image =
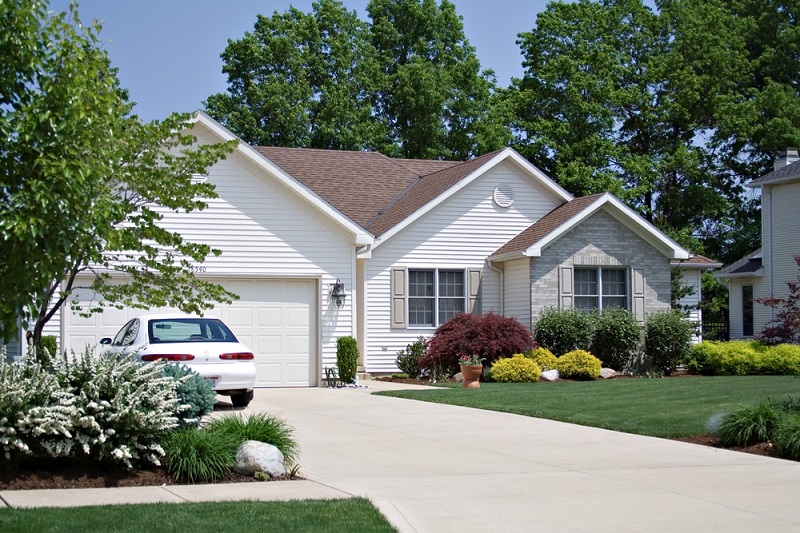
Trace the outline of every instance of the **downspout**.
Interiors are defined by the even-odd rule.
[[[773,275],[773,266],[774,262],[773,251],[773,205],[772,186],[768,187],[769,207],[769,221],[768,228],[769,236],[768,240],[769,254],[768,282],[769,290],[769,294],[770,298],[774,298]],[[774,320],[774,307],[770,305],[770,321]]]
[[[493,260],[487,260],[487,265],[489,269],[497,273],[499,277],[500,291],[499,298],[500,296],[500,315],[504,316],[504,273],[503,269],[495,266]]]

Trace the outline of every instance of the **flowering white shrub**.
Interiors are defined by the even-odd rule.
[[[21,455],[35,453],[46,447],[54,447],[60,449],[57,443],[68,443],[72,436],[72,421],[71,415],[74,409],[75,397],[62,388],[55,376],[43,369],[38,363],[29,364],[5,363],[5,349],[0,358],[0,459],[13,460]]]
[[[56,358],[48,370],[31,357],[22,365],[0,363],[0,441],[8,459],[12,458],[12,451],[54,457],[69,457],[121,464],[130,468],[139,463],[159,464],[164,452],[159,443],[165,432],[177,426],[178,401],[175,390],[176,380],[162,375],[162,363],[144,365],[129,357],[120,359],[109,355],[94,356],[90,349],[82,354]]]

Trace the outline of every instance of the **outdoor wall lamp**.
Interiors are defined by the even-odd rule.
[[[330,297],[331,301],[333,301],[337,308],[341,308],[344,306],[347,295],[345,292],[344,285],[338,278],[330,291]]]

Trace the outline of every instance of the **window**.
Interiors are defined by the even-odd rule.
[[[746,285],[742,287],[742,317],[743,323],[742,336],[753,336],[754,332],[753,293],[753,285]]]
[[[413,327],[434,327],[442,324],[457,314],[465,311],[465,278],[463,270],[410,270],[408,272],[409,279],[408,290],[408,315],[409,325]]]
[[[138,334],[140,322],[139,319],[132,319],[118,332],[112,342],[112,346],[129,346],[133,344]]]
[[[615,307],[628,308],[628,277],[626,269],[616,268],[574,268],[574,282],[575,306],[578,310],[585,311]]]

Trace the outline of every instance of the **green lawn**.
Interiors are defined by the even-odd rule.
[[[353,531],[392,532],[396,531],[367,499],[360,498],[339,500],[318,500],[279,502],[230,502],[99,506],[71,508],[0,509],[0,531],[5,533],[20,532],[83,532],[92,531],[115,532],[206,532],[235,531],[236,533],[273,531],[288,532],[330,532]]]
[[[620,379],[603,381],[520,384],[483,383],[480,389],[464,389],[454,386],[432,390],[383,391],[375,394],[507,412],[610,429],[618,431],[670,438],[707,433],[707,420],[714,414],[728,411],[738,405],[758,402],[767,398],[782,398],[787,394],[800,395],[800,376],[719,376],[658,379]]]

